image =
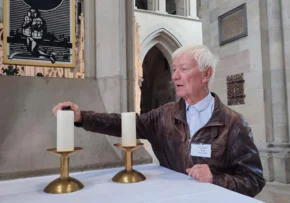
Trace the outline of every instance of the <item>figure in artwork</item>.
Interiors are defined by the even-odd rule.
[[[49,54],[39,49],[39,45],[47,33],[47,29],[45,20],[41,17],[41,12],[35,9],[29,9],[26,16],[24,17],[24,21],[22,26],[23,32],[22,31],[23,34],[26,38],[26,43],[27,49],[31,54],[32,56],[37,57],[44,57],[49,58],[52,63],[55,63],[57,53],[53,52]],[[12,55],[10,58],[14,57]]]

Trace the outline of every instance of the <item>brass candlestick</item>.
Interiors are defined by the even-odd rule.
[[[120,145],[122,144],[115,144],[113,145],[125,151],[125,169],[117,173],[112,179],[114,182],[123,183],[136,183],[142,181],[144,181],[146,178],[143,174],[137,171],[132,168],[132,152],[136,149],[143,145],[143,143],[137,143],[137,145],[136,146],[128,147],[124,147]]]
[[[61,152],[59,152],[54,148],[46,150],[55,154],[60,155],[60,177],[54,180],[45,187],[44,192],[54,194],[61,194],[74,192],[82,189],[84,186],[80,181],[74,178],[70,177],[69,176],[69,156],[73,153],[82,149],[81,147],[75,147],[73,151]]]

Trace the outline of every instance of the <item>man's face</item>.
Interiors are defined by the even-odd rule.
[[[209,81],[205,79],[205,73],[200,71],[200,70],[197,63],[192,57],[184,54],[177,57],[173,60],[173,70],[172,79],[175,85],[176,89],[176,95],[185,99],[192,97],[193,97],[198,94],[201,89],[206,87],[207,85],[207,81]]]
[[[36,17],[35,16],[36,11],[34,9],[30,9],[30,13],[32,17]]]

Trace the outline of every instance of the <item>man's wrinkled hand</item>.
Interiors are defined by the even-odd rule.
[[[208,165],[206,164],[197,164],[190,168],[186,169],[186,173],[187,172],[189,176],[191,176],[195,179],[201,182],[208,183],[213,183],[213,176],[211,171]]]
[[[58,104],[54,107],[52,111],[56,118],[57,116],[57,112],[58,110],[62,110],[64,107],[68,107],[69,106],[74,113],[74,121],[77,122],[81,122],[82,120],[81,112],[79,108],[76,104],[73,103],[68,101],[69,102],[63,102]]]

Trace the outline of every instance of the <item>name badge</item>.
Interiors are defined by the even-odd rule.
[[[210,158],[211,156],[211,145],[209,144],[191,144],[191,156],[202,157]]]

